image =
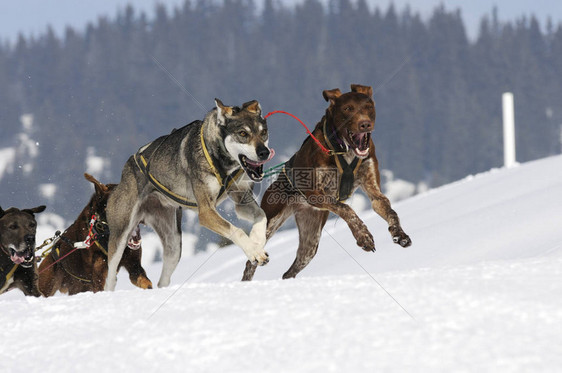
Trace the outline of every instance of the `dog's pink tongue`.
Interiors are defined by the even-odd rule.
[[[270,150],[270,155],[266,161],[264,163],[269,161],[274,157],[275,153],[274,149],[272,148],[268,149]]]
[[[20,256],[14,253],[14,254],[11,255],[11,259],[15,264],[19,264],[23,263],[25,259],[24,258],[23,256]]]

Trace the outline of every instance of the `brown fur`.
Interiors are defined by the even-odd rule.
[[[45,206],[40,206],[30,209],[20,210],[16,208],[10,208],[4,211],[0,206],[0,294],[15,288],[22,290],[25,295],[41,296],[37,284],[37,270],[35,254],[35,238],[37,225],[34,214],[45,210]],[[13,249],[22,252],[20,259],[25,255],[28,260],[24,263],[17,265],[11,260]],[[14,269],[11,276],[8,274]]]
[[[282,278],[293,278],[305,268],[316,254],[322,231],[330,212],[337,214],[347,223],[356,240],[357,245],[367,251],[375,251],[374,239],[365,224],[347,204],[337,200],[338,189],[334,187],[334,174],[337,170],[335,156],[324,153],[316,143],[309,136],[294,156],[292,163],[292,170],[311,170],[315,174],[313,187],[298,191],[292,186],[286,173],[281,173],[279,177],[266,191],[261,203],[261,207],[267,215],[267,239],[269,239],[290,216],[294,214],[299,232],[299,244],[295,261]],[[324,98],[330,103],[322,120],[317,124],[313,133],[325,147],[328,147],[323,128],[326,120],[327,137],[336,132],[338,138],[344,140],[347,145],[353,144],[353,134],[368,134],[369,152],[362,157],[362,162],[357,170],[353,184],[353,190],[361,186],[371,201],[372,208],[388,223],[390,232],[394,242],[404,247],[411,246],[411,240],[402,230],[398,216],[392,208],[388,199],[381,191],[378,163],[375,153],[375,146],[369,135],[374,128],[376,114],[371,87],[351,84],[351,92],[343,94],[339,89],[327,90],[323,92]],[[242,280],[251,280],[257,267],[248,262]],[[349,149],[345,155],[347,162],[351,163],[358,153]]]
[[[39,289],[46,296],[53,296],[57,290],[70,295],[88,291],[98,292],[103,290],[108,270],[107,257],[95,244],[88,249],[79,249],[60,261],[53,265],[55,259],[52,251],[42,262],[39,268]],[[74,223],[62,234],[67,239],[60,239],[51,250],[60,249],[60,258],[69,252],[74,248],[69,244],[82,241],[88,236],[89,223],[93,214],[97,213],[101,216],[105,216],[105,209],[108,197],[116,185],[112,184],[104,185],[90,175],[85,174],[86,179],[94,184],[95,191],[90,201],[80,214]],[[131,283],[143,289],[152,289],[152,284],[141,265],[142,248],[133,251],[127,247],[118,267],[123,266],[128,270]],[[107,240],[101,244],[107,249]]]

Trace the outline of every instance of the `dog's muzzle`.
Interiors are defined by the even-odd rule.
[[[264,173],[263,170],[263,165],[274,157],[275,153],[274,149],[264,147],[264,149],[258,149],[257,154],[261,160],[257,161],[251,160],[244,155],[240,154],[239,157],[239,161],[245,171],[252,181],[259,182],[263,180]]]
[[[356,155],[361,158],[365,158],[369,153],[369,145],[371,136],[371,132],[369,131],[354,133],[349,130],[348,129],[347,134],[346,142],[348,142],[349,147],[353,150]]]
[[[132,250],[137,250],[141,248],[142,240],[141,235],[140,228],[137,224],[137,226],[130,234],[127,243],[128,248]]]
[[[27,249],[21,251],[17,251],[10,247],[10,258],[14,264],[17,264],[25,268],[30,268],[33,264],[35,249],[35,239],[31,242],[26,240]]]

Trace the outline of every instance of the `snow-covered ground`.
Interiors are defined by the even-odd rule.
[[[513,372],[562,372],[562,172],[561,155],[507,169],[493,170],[394,204],[405,230],[413,240],[412,248],[402,248],[392,243],[384,222],[371,211],[360,214],[375,236],[377,253],[366,253],[357,247],[344,221],[334,218],[326,224],[318,255],[296,280],[278,280],[294,259],[298,236],[294,230],[277,233],[266,246],[271,258],[269,265],[259,268],[254,283],[239,283],[245,259],[241,249],[234,247],[182,258],[169,288],[144,291],[131,287],[125,273],[120,275],[117,292],[35,299],[14,291],[0,296],[0,311],[4,325],[1,332],[4,346],[0,363],[0,372],[91,372]],[[157,282],[161,265],[157,263],[147,269],[152,282]],[[145,240],[144,247],[156,244]]]

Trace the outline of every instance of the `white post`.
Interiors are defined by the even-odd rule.
[[[559,140],[560,150],[559,148],[561,155],[562,153],[562,122],[559,126]]]
[[[504,152],[504,165],[506,168],[513,167],[516,163],[515,129],[514,120],[514,104],[513,95],[510,91],[502,94],[503,122],[503,130]]]

